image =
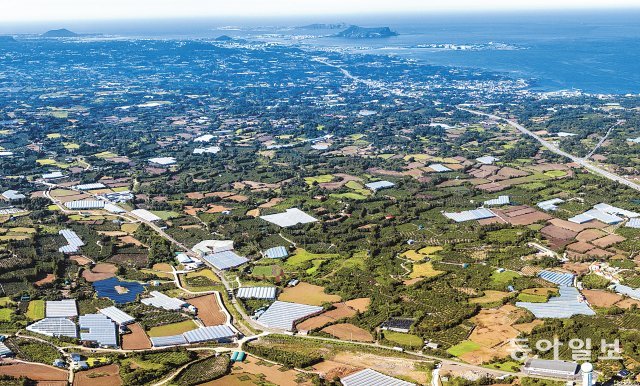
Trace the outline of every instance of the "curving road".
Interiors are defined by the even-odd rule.
[[[488,117],[498,121],[504,122],[515,128],[522,133],[531,137],[538,141],[545,148],[554,153],[570,159],[574,163],[578,164],[593,173],[601,176],[629,187],[637,191],[640,191],[640,185],[614,173],[608,171],[594,164],[583,158],[577,157],[562,150],[555,145],[529,130],[515,121],[492,114],[470,109],[462,106],[457,106],[458,109],[474,114]]]

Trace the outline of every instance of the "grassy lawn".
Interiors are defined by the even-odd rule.
[[[526,293],[520,293],[518,296],[518,300],[523,302],[538,303],[546,303],[547,301],[547,297],[543,295],[534,294]]]
[[[517,372],[519,371],[522,365],[523,364],[513,361],[506,361],[508,362],[490,364],[486,366],[488,368],[502,370],[502,371]]]
[[[551,171],[547,171],[543,174],[552,178],[557,178],[566,176],[568,174],[564,171],[560,170],[549,170]]]
[[[303,178],[308,185],[312,185],[317,182],[318,183],[326,183],[331,182],[334,178],[334,176],[330,174],[325,174],[327,175],[320,175],[312,177],[307,177]]]
[[[506,297],[507,297],[511,294],[507,292],[496,291],[490,290],[484,290],[484,296],[476,298],[469,299],[469,302],[473,304],[481,304],[492,303],[500,301]]]
[[[428,277],[435,277],[445,272],[439,271],[434,269],[431,262],[421,264],[417,264],[413,266],[413,270],[410,276],[411,278]]]
[[[333,194],[329,195],[334,198],[341,199],[342,199],[363,200],[367,198],[367,197],[361,194],[353,192],[347,192],[349,193]]]
[[[480,344],[468,340],[466,340],[452,347],[447,350],[448,353],[457,357],[476,350],[481,348]]]
[[[37,320],[45,318],[45,304],[44,300],[33,300],[29,302],[27,311],[25,315],[32,320]]]
[[[383,335],[385,339],[398,344],[402,346],[417,347],[421,347],[424,343],[421,337],[415,335],[391,331],[384,331]]]
[[[133,234],[137,229],[140,225],[139,223],[126,223],[121,225],[121,230],[130,234]]]
[[[335,258],[339,256],[338,254],[316,254],[308,252],[304,249],[298,248],[291,257],[288,258],[286,265],[295,267],[300,265],[308,261],[317,260],[322,260]]]
[[[189,331],[196,329],[197,325],[191,320],[186,320],[186,321],[164,325],[151,328],[147,333],[151,337],[158,337],[176,335]]]
[[[0,321],[10,321],[11,319],[11,315],[12,315],[14,311],[12,309],[6,308],[0,308]]]
[[[403,253],[402,256],[413,261],[418,261],[422,260],[428,256],[422,255],[424,254],[419,253],[415,250],[410,250]]]
[[[13,303],[9,297],[0,297],[0,307],[4,307],[8,305]]]
[[[47,138],[50,139],[56,139],[61,137],[61,134],[59,133],[49,133],[51,134],[47,134]]]
[[[509,271],[499,272],[495,271],[491,276],[493,281],[500,284],[506,284],[512,281],[513,279],[522,276],[518,273],[513,271]]]
[[[107,159],[117,157],[117,154],[107,151],[99,153],[93,155],[95,156],[95,157],[103,159]]]
[[[274,273],[273,275],[274,270],[273,265],[258,265],[260,266],[255,266],[252,271],[252,275],[258,277],[274,277]]]
[[[220,282],[219,278],[214,272],[209,269],[205,269],[199,271],[186,273],[186,278],[199,277],[197,276],[205,277],[215,282]]]
[[[63,142],[63,145],[65,149],[70,150],[75,150],[80,148],[80,145],[75,143],[69,142]]]
[[[421,254],[428,255],[432,255],[444,249],[440,246],[428,246],[423,248],[418,251]]]

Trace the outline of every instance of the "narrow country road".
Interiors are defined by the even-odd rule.
[[[527,129],[515,121],[492,114],[470,109],[465,107],[458,106],[458,109],[477,115],[485,116],[494,119],[494,120],[504,122],[515,128],[522,133],[531,137],[538,141],[545,148],[554,153],[567,158],[591,172],[629,187],[637,191],[640,191],[640,185],[614,173],[608,171],[598,166],[583,158],[578,157],[568,153],[560,149],[554,144],[547,141],[538,135]]]

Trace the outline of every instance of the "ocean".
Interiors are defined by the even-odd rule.
[[[297,19],[257,20],[216,20],[212,19],[114,22],[90,23],[68,22],[64,27],[82,33],[101,33],[130,36],[170,38],[212,38],[223,34],[235,37],[275,42],[310,48],[328,48],[363,53],[399,56],[437,65],[474,68],[530,80],[533,89],[543,91],[578,90],[590,93],[617,94],[640,94],[640,9],[623,11],[581,11],[544,13],[437,15],[395,15],[383,17],[339,16],[306,17]],[[344,39],[329,37],[340,30],[307,30],[293,27],[316,23],[334,23],[338,22],[373,27],[388,26],[400,35],[382,39]],[[18,27],[17,32],[42,32],[52,26],[0,26],[0,35]],[[473,50],[427,48],[435,44],[448,44],[458,46],[475,45]]]

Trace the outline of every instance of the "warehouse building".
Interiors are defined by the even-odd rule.
[[[577,363],[557,360],[529,359],[523,368],[523,372],[530,375],[557,378],[565,380],[572,380],[580,378],[579,370],[580,368]]]

